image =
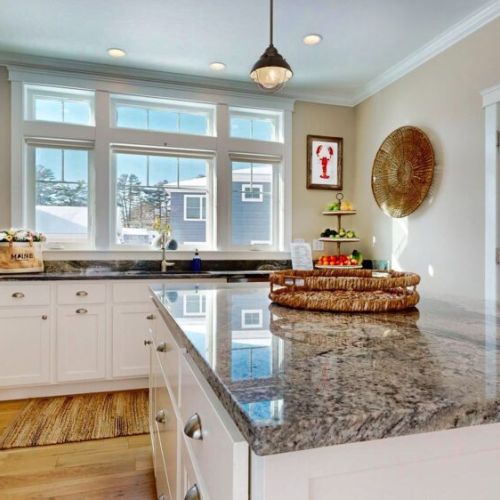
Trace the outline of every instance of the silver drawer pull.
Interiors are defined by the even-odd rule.
[[[88,312],[88,310],[84,308],[80,308],[76,310],[76,313],[79,314],[87,314]]]
[[[147,316],[146,319],[149,320],[154,320],[155,318],[154,314],[151,314]]]
[[[165,410],[162,409],[158,411],[155,417],[156,422],[163,424],[166,422],[166,414]]]
[[[203,438],[201,419],[197,413],[195,413],[189,418],[184,427],[184,434],[188,437],[195,440],[202,440]]]
[[[194,484],[187,492],[185,495],[184,500],[201,500],[201,496],[197,484]]]
[[[158,500],[167,500],[167,496],[166,498],[164,494],[160,494],[158,497]]]
[[[24,293],[20,292],[16,292],[12,294],[12,298],[20,299],[25,297]]]
[[[146,339],[144,341],[144,345],[147,346],[152,344],[152,340]]]
[[[76,294],[76,296],[81,297],[86,297],[88,296],[88,292],[86,291],[77,291]]]
[[[168,352],[166,351],[171,350],[166,342],[161,342],[157,347],[157,351],[163,353]]]

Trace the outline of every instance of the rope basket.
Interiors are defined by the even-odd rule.
[[[332,270],[300,271],[283,271],[273,273],[270,277],[270,299],[275,303],[292,308],[321,311],[344,312],[385,312],[405,309],[413,307],[419,302],[420,297],[416,290],[416,286],[420,281],[420,277],[414,273],[391,271],[384,273],[379,273],[364,269],[360,270],[350,269],[336,269]]]

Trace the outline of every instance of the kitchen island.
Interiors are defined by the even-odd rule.
[[[500,408],[498,364],[499,322],[496,309],[425,298],[416,309],[394,314],[335,314],[292,310],[270,304],[267,285],[204,284],[198,286],[182,285],[153,287],[153,298],[168,333],[170,356],[179,356],[176,383],[168,382],[174,366],[162,367],[161,351],[156,354],[179,421],[178,430],[186,424],[187,433],[179,432],[177,464],[183,449],[189,458],[199,496],[190,498],[273,500],[281,497],[289,500],[331,498],[354,499],[433,499],[500,498],[500,482],[495,464],[500,460]],[[211,429],[203,425],[203,416],[190,394],[193,384],[187,384],[183,394],[183,373],[200,383],[204,394],[233,441],[231,484],[223,491],[217,488],[224,473],[224,456],[214,447],[211,466],[203,465],[208,460]],[[171,498],[183,498],[188,485],[173,477],[171,467]],[[189,418],[196,414],[201,421],[198,440],[189,435]],[[191,416],[183,408],[184,397],[194,409]],[[155,392],[161,393],[161,376]],[[245,446],[249,448],[245,464]]]

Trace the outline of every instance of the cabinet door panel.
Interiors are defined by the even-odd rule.
[[[144,341],[152,337],[152,330],[154,326],[154,320],[148,319],[152,315],[153,307],[150,303],[145,304],[125,305],[118,305],[113,307],[113,377],[141,376],[148,376],[149,351],[144,345]]]
[[[59,381],[92,380],[105,378],[105,331],[106,327],[105,312],[105,305],[87,305],[83,307],[71,306],[59,306],[57,316],[57,372]]]
[[[0,311],[0,386],[5,387],[32,384],[41,384],[49,382],[50,374],[50,320],[47,315],[47,308],[23,309]]]

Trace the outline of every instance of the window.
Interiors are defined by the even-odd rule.
[[[233,246],[245,247],[260,245],[269,246],[273,245],[274,217],[274,185],[275,170],[280,167],[272,164],[241,162],[233,161],[232,166],[232,224],[231,237]]]
[[[256,110],[248,110],[241,108],[230,108],[230,133],[231,137],[258,140],[263,141],[282,142],[282,113],[278,112],[264,112]]]
[[[263,202],[263,184],[242,184],[242,201],[247,202]]]
[[[183,295],[183,316],[203,316],[207,314],[206,307],[206,295],[201,293],[194,294],[187,294]]]
[[[27,119],[39,121],[59,122],[68,124],[89,125],[94,125],[94,94],[93,92],[74,89],[26,86],[27,104]]]
[[[206,196],[202,195],[184,195],[184,221],[206,221]]]
[[[241,313],[242,328],[262,328],[263,325],[262,310],[258,309],[259,310],[242,310]]]
[[[114,114],[114,125],[119,128],[141,129],[145,130],[200,135],[213,135],[214,106],[200,103],[192,104],[182,103],[160,99],[150,99],[116,96],[112,98]]]
[[[31,149],[32,167],[32,173],[35,179],[35,204],[34,217],[36,230],[45,233],[50,241],[84,241],[89,239],[89,150],[52,147],[32,147]]]
[[[116,242],[120,245],[150,245],[159,234],[160,229],[170,225],[171,236],[182,246],[188,243],[209,244],[209,233],[207,221],[207,200],[209,193],[209,179],[210,163],[208,159],[132,153],[116,152],[115,156],[116,221],[117,219]]]
[[[158,251],[159,234],[166,233],[175,241],[169,248],[190,252],[178,257],[185,258],[196,249],[227,252],[266,251],[284,251],[289,238],[290,216],[289,203],[291,146],[289,142],[292,101],[255,95],[250,97],[231,92],[223,93],[168,84],[155,86],[152,82],[101,80],[96,77],[79,79],[78,73],[64,76],[44,71],[36,84],[36,71],[15,68],[11,82],[14,113],[19,112],[11,121],[13,159],[11,171],[11,224],[47,233],[50,250]],[[126,94],[127,89],[134,89],[137,95]],[[64,86],[73,80],[75,88]]]

